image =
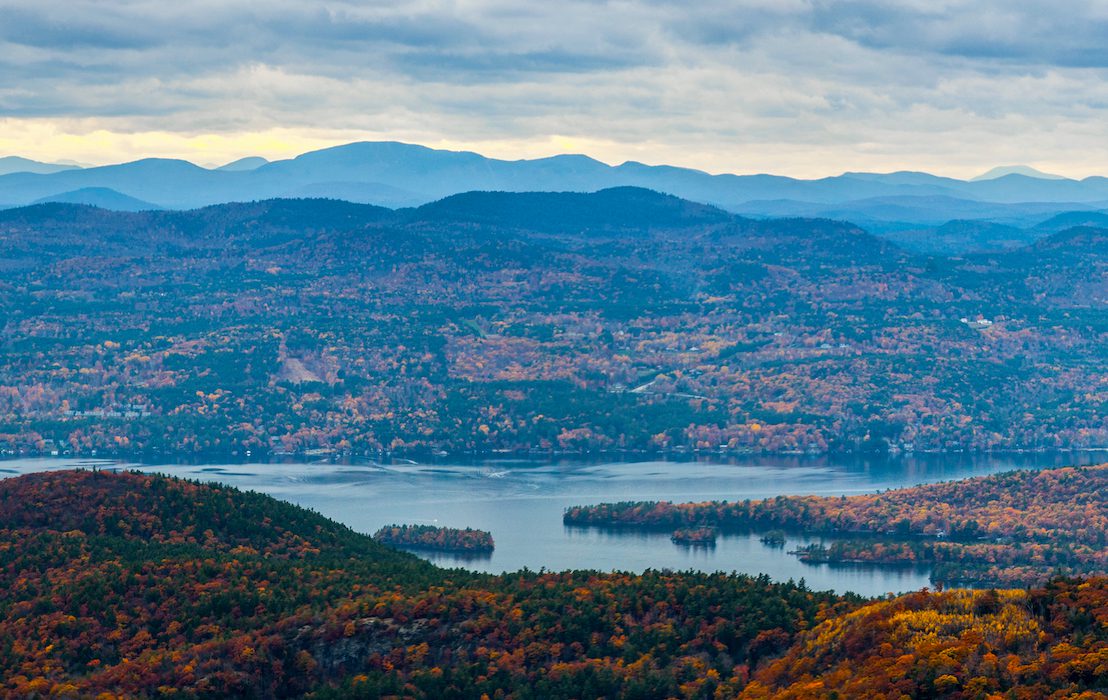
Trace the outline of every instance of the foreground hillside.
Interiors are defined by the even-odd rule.
[[[334,685],[366,698],[384,693],[433,698],[475,698],[504,689],[519,697],[665,697],[724,682],[770,655],[781,652],[790,637],[833,610],[851,610],[858,602],[758,578],[695,574],[650,573],[643,576],[587,573],[539,574],[531,572],[495,577],[438,569],[408,554],[399,553],[310,512],[256,494],[148,475],[57,471],[0,481],[0,662],[4,694],[18,697],[113,694],[158,696],[172,689],[203,697],[292,696]]]
[[[829,620],[800,635],[784,656],[765,665],[740,695],[746,700],[831,700],[837,698],[997,698],[1094,700],[1108,698],[1108,581],[1102,578],[1085,582],[1060,580],[1035,590],[921,592],[871,604]]]
[[[872,697],[984,697],[981,693],[1014,691],[1013,697],[1072,697],[1108,684],[1108,590],[1104,581],[1059,582],[1032,592],[922,593],[872,603],[751,577],[653,572],[638,576],[582,572],[491,576],[441,570],[306,511],[257,494],[155,476],[89,472],[53,472],[3,480],[0,490],[0,675],[4,694],[15,697],[76,696],[288,697],[311,694],[317,697],[521,698],[806,697]]]
[[[1108,250],[1103,229],[1062,230],[1025,249],[957,258],[913,256],[848,224],[810,220],[753,221],[647,190],[624,188],[589,194],[468,193],[408,211],[319,200],[282,200],[178,212],[124,213],[56,203],[0,213],[0,450],[112,454],[335,452],[347,453],[520,450],[641,450],[810,451],[1058,449],[1108,445],[1103,369],[1108,325]]]

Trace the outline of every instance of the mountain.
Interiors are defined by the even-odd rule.
[[[567,192],[548,193],[471,192],[451,196],[419,208],[410,214],[414,220],[476,223],[549,232],[578,232],[592,229],[648,231],[652,229],[716,225],[735,221],[735,216],[713,206],[698,204],[669,195],[637,187],[617,187],[589,194]]]
[[[591,193],[474,192],[398,210],[335,200],[265,200],[184,210],[118,212],[55,202],[0,212],[0,308],[9,327],[35,329],[0,347],[0,386],[36,386],[17,401],[0,402],[0,451],[42,451],[48,441],[60,450],[126,457],[136,453],[273,454],[320,450],[350,455],[559,451],[827,452],[1087,448],[1108,445],[1099,394],[1072,388],[1099,382],[1108,258],[1102,230],[1070,229],[1032,247],[1009,248],[1020,235],[1045,235],[973,222],[953,223],[911,251],[848,223],[823,219],[752,219],[642,188],[618,187]]]
[[[166,208],[185,209],[221,203],[287,197],[337,198],[392,207],[413,207],[467,191],[507,191],[590,192],[621,186],[642,187],[743,214],[780,215],[787,206],[792,213],[850,219],[895,220],[910,226],[935,225],[951,219],[982,218],[968,210],[982,208],[988,218],[1009,216],[1003,206],[1036,205],[1038,219],[1068,210],[1101,206],[1108,201],[1108,178],[1093,177],[1082,180],[1048,179],[1016,171],[986,180],[966,181],[915,172],[856,173],[810,180],[770,175],[710,174],[696,169],[628,162],[612,166],[583,155],[562,155],[530,160],[500,160],[469,152],[440,150],[398,142],[360,142],[309,152],[291,159],[263,163],[257,158],[244,159],[216,169],[200,168],[184,161],[159,159],[46,174],[12,173],[0,175],[0,203],[25,204],[62,192],[103,186]]]
[[[1015,165],[1011,166],[1002,166],[996,167],[986,172],[971,179],[971,181],[982,181],[991,180],[1011,175],[1018,175],[1040,179],[1053,180],[1060,180],[1067,179],[1062,176],[1045,173],[1029,166],[1023,165]]]
[[[1035,229],[1045,232],[1057,232],[1076,227],[1082,227],[1086,226],[1108,228],[1108,211],[1069,211],[1054,216],[1037,224]]]
[[[0,200],[9,203],[30,203],[57,193],[96,187],[112,189],[165,208],[185,209],[223,201],[247,201],[259,198],[252,195],[254,188],[245,185],[253,172],[228,172],[208,170],[182,160],[151,158],[123,164],[65,171],[47,175],[19,173],[0,176]]]
[[[848,220],[863,226],[874,232],[880,232],[940,225],[953,220],[980,220],[1020,227],[1029,227],[1058,212],[1098,208],[1099,204],[1033,202],[1003,203],[965,199],[947,196],[896,196],[851,200],[834,204],[781,200],[747,202],[732,209],[738,213],[749,216],[768,217],[794,216]]]
[[[109,188],[97,187],[90,187],[62,193],[39,199],[33,204],[40,204],[52,202],[57,203],[83,204],[116,211],[139,211],[159,209],[157,205],[134,198]]]
[[[218,167],[215,170],[237,172],[254,170],[271,162],[265,158],[256,156],[241,158]]]
[[[1108,227],[1078,226],[1051,234],[1035,242],[1028,252],[1043,256],[1046,260],[1069,261],[1087,270],[1092,277],[1080,281],[1082,285],[1091,284],[1103,288],[1108,286],[1108,280],[1104,276],[1108,268],[1102,256],[1091,251],[1102,251],[1108,249]]]
[[[1046,234],[1035,229],[1026,229],[985,221],[952,220],[934,228],[895,231],[884,233],[881,237],[911,251],[929,254],[958,254],[1016,248],[1030,244]]]
[[[14,156],[0,157],[0,176],[15,173],[49,174],[68,170],[79,169],[79,166],[59,163],[45,163]]]

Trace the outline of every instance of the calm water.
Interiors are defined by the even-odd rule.
[[[928,570],[853,566],[807,565],[786,553],[797,545],[832,539],[791,537],[784,550],[765,547],[756,536],[724,535],[713,549],[692,549],[671,543],[666,533],[620,533],[563,527],[561,516],[566,506],[618,500],[690,500],[762,498],[783,494],[847,495],[1009,470],[1108,461],[1105,453],[1069,453],[1062,455],[967,456],[957,455],[862,459],[754,457],[732,462],[540,463],[521,461],[491,461],[475,464],[432,464],[344,465],[340,464],[122,465],[131,468],[219,482],[262,492],[312,509],[368,534],[389,523],[423,523],[490,530],[497,549],[490,557],[472,559],[443,555],[424,556],[440,564],[498,573],[523,568],[621,570],[639,572],[648,568],[715,570],[768,574],[776,580],[805,579],[810,587],[875,595],[916,589],[928,585]],[[0,476],[89,465],[118,466],[114,463],[55,459],[19,459],[0,462]]]

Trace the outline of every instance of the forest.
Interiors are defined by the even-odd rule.
[[[1103,370],[1108,337],[1108,232],[1093,228],[1070,228],[1018,249],[947,257],[907,252],[848,223],[806,219],[752,220],[647,190],[620,188],[589,194],[468,193],[406,211],[324,200],[279,200],[165,212],[114,212],[78,205],[44,204],[0,213],[0,453],[158,457],[326,455],[642,452],[779,453],[1052,450],[1108,446],[1108,401]]]
[[[492,552],[496,546],[490,532],[469,528],[454,528],[426,525],[389,525],[378,530],[373,536],[376,541],[394,547],[452,552]]]
[[[641,575],[580,571],[557,573],[523,571],[499,576],[441,569],[303,509],[262,495],[161,476],[105,471],[58,471],[0,480],[0,694],[12,697],[242,697],[581,698],[874,698],[925,697],[1104,698],[1108,680],[1108,578],[1057,578],[1032,589],[922,592],[876,600],[811,591],[801,582],[773,583],[766,577],[649,570]]]
[[[587,527],[659,529],[713,527],[723,531],[764,533],[763,542],[769,546],[784,540],[785,532],[832,535],[839,539],[829,546],[817,544],[795,551],[802,560],[813,563],[924,564],[932,567],[931,581],[938,585],[1005,586],[1041,585],[1054,575],[1108,574],[1108,463],[1097,466],[1018,471],[855,496],[783,496],[757,501],[681,503],[659,502],[624,502],[571,507],[564,514],[565,525]]]

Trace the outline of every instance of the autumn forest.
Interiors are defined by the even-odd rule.
[[[1108,700],[1108,1],[912,0],[407,0],[0,0],[0,700]]]
[[[756,221],[647,190],[620,188],[589,194],[468,193],[415,209],[395,210],[328,200],[278,200],[177,212],[112,212],[78,205],[48,204],[0,212],[0,450],[11,453],[134,457],[431,454],[657,452],[876,452],[1076,449],[1108,445],[1105,403],[1105,230],[1075,227],[1016,250],[947,257],[909,253],[848,223],[795,219]]]
[[[181,211],[113,212],[81,205],[45,204],[0,212],[0,454],[143,461],[396,460],[490,456],[710,455],[1054,452],[1108,447],[1106,230],[1069,228],[1025,247],[945,256],[908,252],[849,223],[805,219],[753,220],[648,190],[619,188],[588,194],[474,192],[399,211],[332,200],[276,200]],[[787,496],[742,500],[585,502],[564,510],[565,533],[662,531],[665,546],[701,556],[740,533],[808,564],[831,567],[924,567],[933,588],[873,598],[812,589],[803,581],[693,569],[487,573],[437,567],[410,552],[494,556],[493,531],[402,521],[360,533],[309,510],[257,493],[91,462],[96,468],[24,474],[0,480],[0,690],[4,697],[589,699],[1108,698],[1108,465],[1025,470],[857,495]],[[831,538],[789,546],[796,535]]]
[[[0,666],[6,697],[149,697],[482,698],[1027,698],[1104,698],[1108,680],[1108,578],[1055,578],[1032,588],[926,591],[877,600],[815,592],[801,584],[737,575],[648,571],[642,574],[522,571],[499,576],[440,569],[302,509],[257,494],[159,476],[97,471],[64,471],[0,480]],[[844,518],[873,511],[874,502],[863,500],[842,509]],[[1074,478],[1066,470],[1050,478]]]

